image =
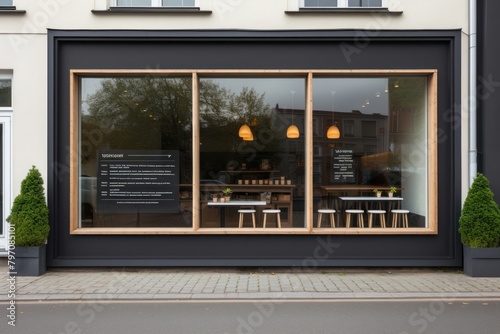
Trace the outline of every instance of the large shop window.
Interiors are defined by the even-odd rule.
[[[437,234],[437,74],[435,70],[341,71],[169,71],[86,71],[72,71],[71,146],[71,179],[70,196],[72,233],[179,233],[326,234]]]
[[[436,158],[429,155],[428,141],[429,131],[429,116],[427,96],[428,87],[427,78],[423,76],[403,76],[399,77],[357,78],[318,78],[314,80],[314,117],[322,125],[323,133],[314,137],[314,144],[320,146],[326,154],[314,157],[314,162],[322,167],[315,179],[316,205],[319,210],[335,210],[332,220],[337,217],[336,226],[348,228],[353,227],[368,228],[429,228],[429,196],[435,201],[434,194],[429,191],[428,183],[429,171],[429,159]],[[330,133],[334,128],[336,135],[329,138],[323,134]]]
[[[192,86],[190,77],[147,77],[128,77],[100,78],[84,77],[80,79],[80,103],[78,123],[79,135],[79,199],[78,208],[81,227],[192,227],[192,199],[189,192],[178,187],[182,183],[191,183],[192,171],[192,130],[191,126],[192,118]]]
[[[200,80],[200,191],[202,195],[202,216],[201,227],[279,227],[305,227],[304,212],[305,178],[305,145],[304,138],[305,78],[208,78]],[[226,201],[224,191],[228,187],[231,191],[230,198]],[[293,129],[296,134],[289,134]]]

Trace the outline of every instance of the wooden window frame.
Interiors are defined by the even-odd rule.
[[[437,113],[437,70],[431,69],[407,70],[121,70],[86,70],[72,69],[70,73],[70,215],[70,235],[102,235],[181,234],[301,234],[307,235],[316,234],[365,234],[369,235],[416,234],[438,234],[438,166]],[[200,217],[200,174],[199,168],[193,168],[193,225],[188,228],[85,228],[79,227],[80,216],[79,211],[79,98],[79,79],[83,77],[95,77],[144,76],[147,75],[175,75],[192,77],[192,97],[193,119],[192,133],[193,145],[192,166],[199,166],[199,104],[199,79],[213,77],[248,77],[271,78],[302,77],[306,79],[305,134],[305,214],[306,227],[301,228],[203,228],[199,227]],[[312,85],[314,77],[388,77],[403,76],[427,76],[427,191],[427,227],[373,229],[363,228],[315,228],[313,204],[313,110]]]

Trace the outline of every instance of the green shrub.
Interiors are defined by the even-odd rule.
[[[39,171],[33,166],[30,170],[25,179],[22,181],[20,194],[15,198],[11,212],[7,220],[13,225],[15,233],[15,246],[40,246],[45,244],[50,230],[49,221],[49,215],[44,192],[43,180]]]
[[[500,210],[494,199],[494,195],[490,189],[489,182],[483,174],[478,173],[469,191],[463,206],[461,216],[459,220],[459,231],[461,238],[463,244],[472,248],[479,248],[496,247],[500,246]]]

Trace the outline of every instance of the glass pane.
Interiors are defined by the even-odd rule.
[[[195,0],[163,0],[162,2],[162,6],[171,7],[194,7],[195,5]]]
[[[11,0],[0,0],[0,6],[13,6],[13,1]]]
[[[151,0],[117,0],[117,6],[121,6],[140,7],[147,7],[151,6]]]
[[[0,107],[11,107],[12,105],[12,89],[11,80],[9,79],[0,79]]]
[[[352,227],[361,227],[355,219],[344,210],[351,209],[362,209],[363,215],[364,227],[368,227],[368,210],[386,210],[383,214],[387,226],[392,227],[392,210],[401,208],[409,211],[407,215],[410,227],[427,227],[427,151],[425,146],[427,135],[426,77],[393,77],[389,78],[318,78],[313,81],[314,92],[313,101],[314,108],[313,117],[320,126],[320,133],[314,136],[314,147],[322,148],[314,151],[314,186],[315,192],[314,209],[336,209],[336,226],[347,227],[349,219]],[[374,214],[373,228],[380,228],[383,224],[381,214]],[[376,197],[375,190],[384,191],[381,198]],[[327,136],[334,131],[333,125],[337,130],[337,136]],[[323,218],[322,227],[331,225]],[[388,192],[392,187],[395,194]]]
[[[253,227],[252,216],[255,215],[256,227],[262,227],[266,216],[266,228],[278,226],[278,216],[282,227],[304,227],[304,184],[305,176],[304,165],[305,153],[304,134],[305,80],[301,78],[212,78],[200,80],[200,129],[201,227]],[[300,133],[298,138],[287,138],[287,130],[293,124]],[[224,202],[223,190],[228,188],[232,191],[229,202]],[[255,213],[245,212],[240,219],[239,213],[240,209],[255,210]],[[266,210],[279,210],[266,213]]]
[[[304,0],[304,6],[307,7],[337,7],[337,0]]]
[[[192,227],[192,89],[191,78],[159,77],[122,78],[82,78],[80,88],[80,197],[81,227]]]
[[[3,191],[4,187],[3,170],[4,172],[3,165],[4,167],[3,154],[3,124],[0,124],[0,218],[2,223],[0,223],[0,235],[3,235],[4,231],[3,228],[5,220],[3,209],[4,207],[4,195]]]
[[[382,0],[349,0],[348,2],[348,6],[351,7],[381,7],[382,5]]]

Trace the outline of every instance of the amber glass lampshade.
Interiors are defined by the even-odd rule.
[[[287,138],[296,139],[294,138],[299,138],[300,134],[299,130],[296,125],[292,125],[288,127],[286,135],[287,135]]]
[[[333,125],[329,127],[327,131],[327,138],[332,139],[336,139],[340,138],[340,132],[337,126],[335,125]]]

